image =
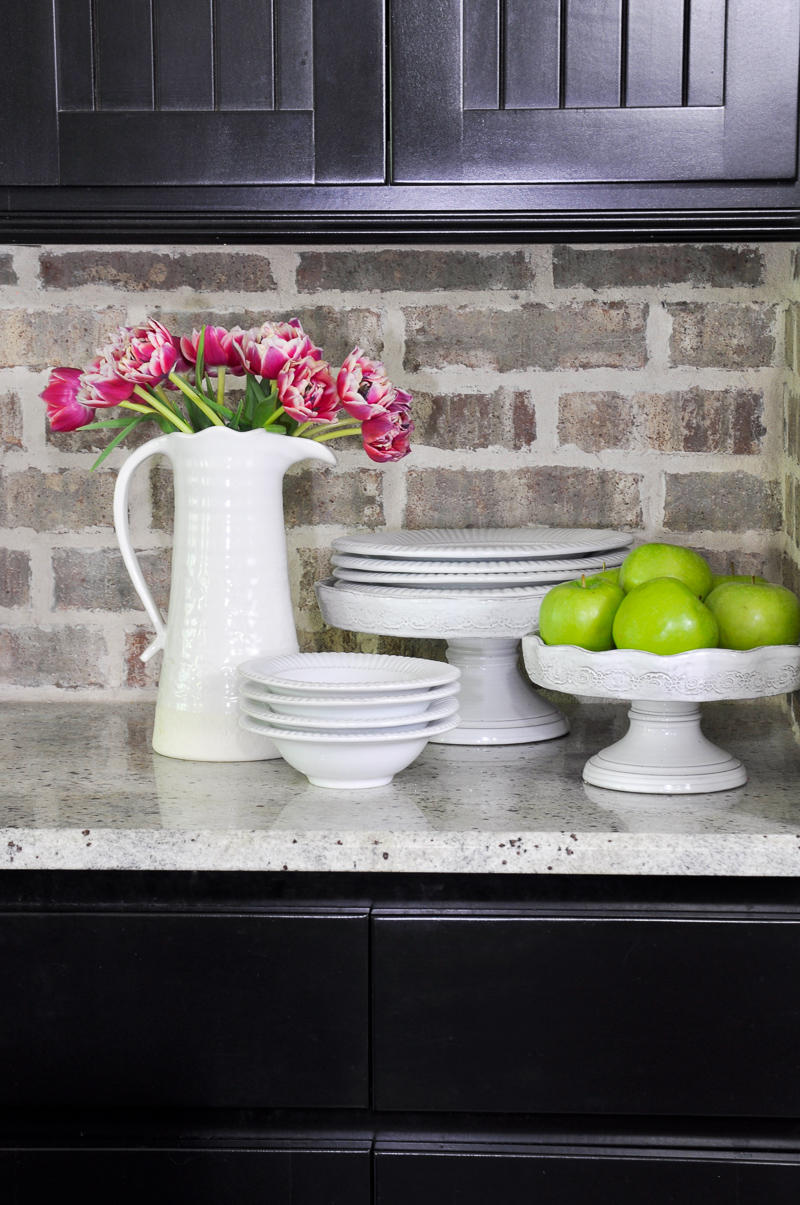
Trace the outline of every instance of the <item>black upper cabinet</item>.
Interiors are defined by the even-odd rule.
[[[4,71],[0,77],[0,239],[110,239],[397,238],[710,237],[800,237],[800,191],[797,156],[800,0],[28,0],[4,6]]]
[[[408,183],[528,183],[747,180],[796,176],[799,14],[796,0],[640,0],[441,0],[393,0],[393,180]]]

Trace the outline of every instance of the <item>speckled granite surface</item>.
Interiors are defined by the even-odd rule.
[[[800,750],[775,703],[706,706],[704,724],[708,736],[743,759],[751,782],[733,792],[691,797],[632,796],[585,786],[579,773],[586,758],[622,735],[626,725],[624,706],[576,705],[570,737],[540,744],[494,749],[432,746],[388,787],[352,793],[318,789],[283,762],[220,764],[178,762],[152,754],[149,743],[153,712],[152,704],[75,704],[0,704],[0,866],[7,868],[167,869],[493,872],[791,876],[800,874]]]

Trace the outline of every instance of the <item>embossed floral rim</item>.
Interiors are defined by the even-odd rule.
[[[546,645],[537,634],[523,638],[522,645],[526,668],[534,682],[546,688],[582,695],[630,700],[677,701],[706,701],[762,697],[789,692],[800,688],[800,645],[764,646],[750,650],[702,649],[667,656],[634,650],[615,649],[603,652],[594,652],[570,645]]]

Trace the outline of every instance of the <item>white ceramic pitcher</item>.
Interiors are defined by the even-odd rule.
[[[290,598],[281,483],[287,467],[309,457],[334,466],[337,460],[327,445],[265,431],[237,432],[219,426],[190,435],[176,432],[155,439],[133,451],[118,474],[114,502],[114,521],[124,563],[158,635],[141,656],[146,661],[163,648],[153,741],[154,751],[171,757],[208,761],[258,760],[279,756],[272,742],[239,728],[236,665],[249,658],[299,651]],[[166,624],[145,581],[131,542],[128,521],[128,498],[131,476],[139,465],[158,453],[170,459],[174,474],[175,514],[170,599]]]

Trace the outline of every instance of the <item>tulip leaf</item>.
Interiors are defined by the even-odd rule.
[[[93,430],[115,428],[125,428],[130,426],[131,420],[127,418],[123,420],[98,420],[83,426],[78,430]]]
[[[115,447],[119,445],[132,430],[141,423],[148,420],[148,416],[135,417],[131,422],[125,424],[124,429],[119,432],[109,443],[94,463],[91,470],[94,471],[105,459]]]
[[[253,428],[264,427],[271,415],[274,411],[274,407],[267,401],[259,401],[255,408],[253,418]]]
[[[195,368],[195,380],[198,390],[202,390],[202,383],[204,376],[205,367],[204,362],[204,347],[206,326],[204,324],[201,329],[197,348]]]

